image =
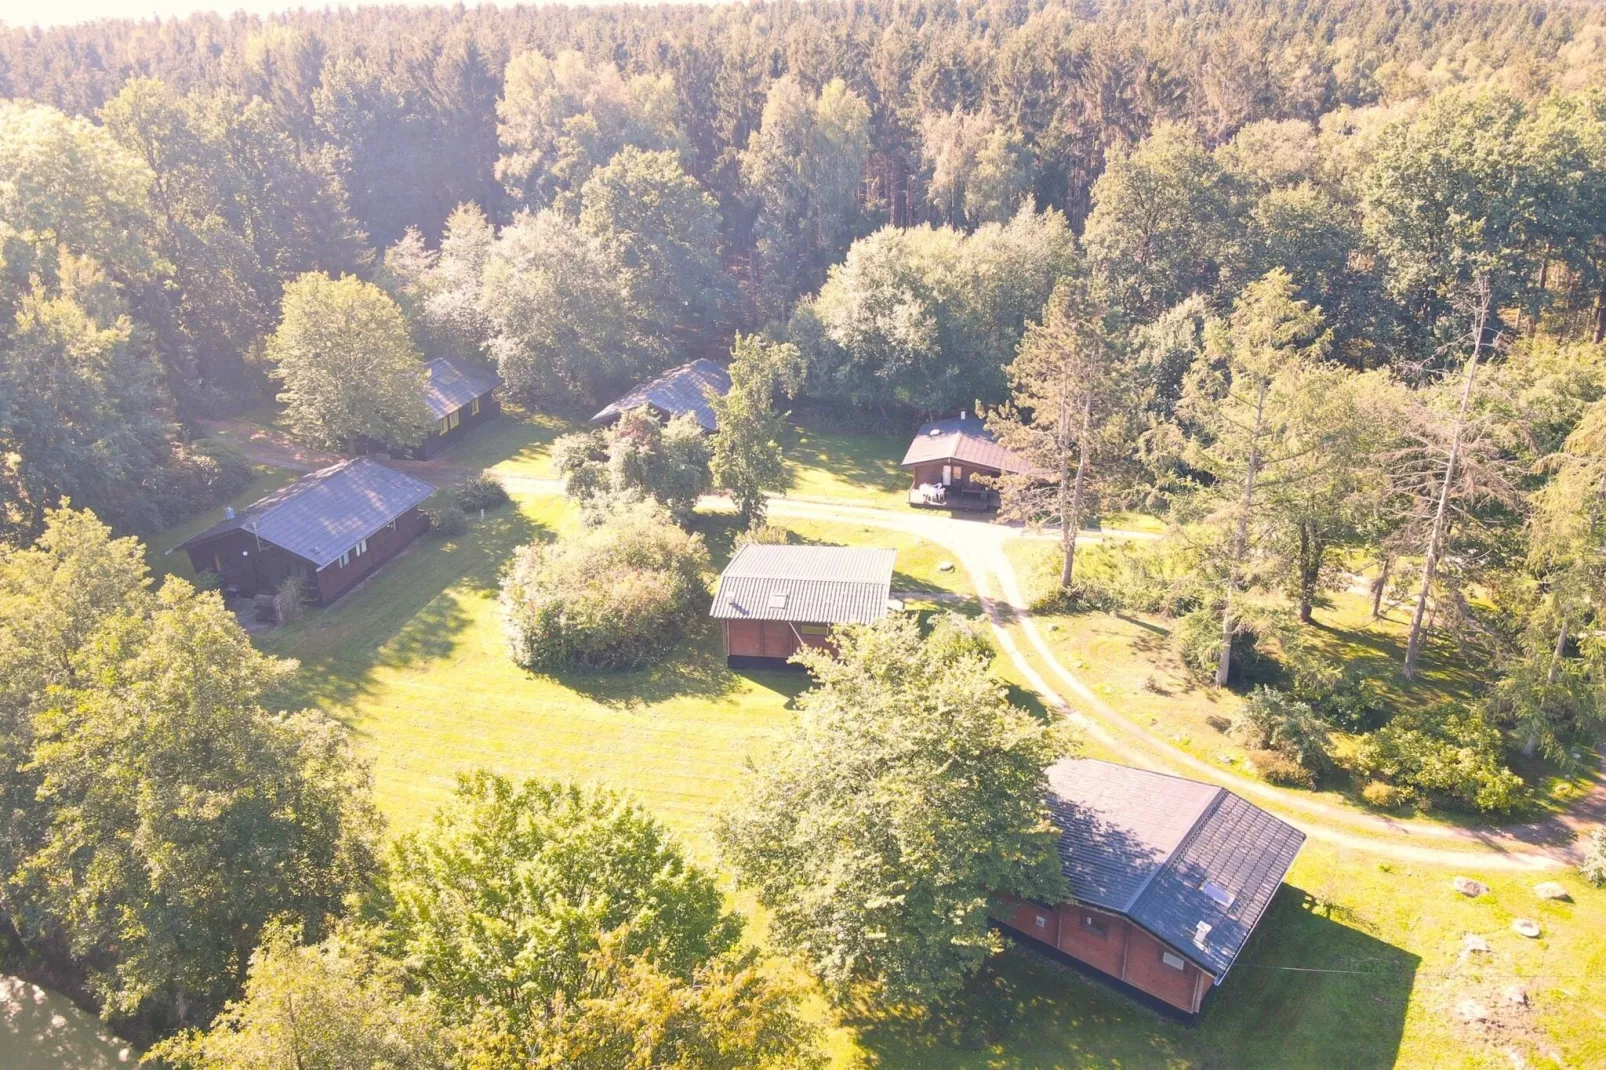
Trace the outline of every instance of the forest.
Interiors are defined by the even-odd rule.
[[[1574,2],[860,0],[711,6],[388,8],[93,23],[45,30],[0,27],[0,579],[6,942],[180,1066],[242,1065],[288,992],[328,989],[326,1013],[395,1065],[618,1065],[635,1006],[702,1023],[684,1039],[691,1065],[813,1065],[814,1030],[739,944],[714,885],[644,813],[610,795],[468,777],[434,827],[382,846],[361,770],[327,720],[267,710],[289,667],[230,630],[220,607],[182,581],[153,590],[131,544],[231,499],[252,480],[251,464],[204,434],[200,422],[275,405],[297,439],[332,450],[360,441],[416,444],[429,427],[417,397],[421,361],[444,356],[493,371],[522,410],[583,418],[639,380],[701,356],[731,363],[730,434],[707,445],[692,426],[560,439],[562,473],[588,510],[621,489],[610,451],[652,440],[664,484],[612,534],[521,556],[504,596],[566,584],[599,599],[615,573],[569,563],[645,545],[677,570],[655,631],[624,642],[621,627],[560,638],[553,616],[514,623],[516,661],[539,670],[561,640],[599,665],[634,664],[699,619],[707,554],[681,527],[710,486],[733,491],[745,537],[764,540],[764,493],[781,488],[776,401],[804,426],[914,429],[923,418],[973,411],[1034,469],[1000,481],[1004,517],[1056,530],[1059,573],[1040,606],[1164,614],[1201,683],[1247,687],[1275,657],[1282,685],[1256,690],[1240,726],[1267,780],[1309,788],[1331,767],[1328,731],[1353,734],[1370,804],[1509,814],[1524,804],[1517,755],[1574,776],[1594,761],[1606,707],[1606,11]],[[540,918],[603,934],[517,990],[491,984],[452,952],[486,935],[452,911],[468,869],[521,863],[474,855],[479,830],[523,823],[659,874],[594,916]],[[908,673],[893,684],[819,658],[814,709],[843,736],[795,743],[854,755],[851,696],[919,704],[918,665],[945,649],[964,667],[949,684],[1016,783],[1057,751],[987,691],[985,645],[953,621],[925,639],[893,629],[855,639],[864,662],[888,657]],[[1411,680],[1430,642],[1481,670],[1468,702],[1395,711],[1367,679],[1308,647],[1313,611],[1354,585],[1411,618],[1398,673]],[[947,1000],[975,972],[980,942],[958,958],[922,948],[830,975],[843,1003],[868,979],[905,1000]],[[755,881],[783,879],[761,846],[785,818],[786,798],[751,787],[753,814],[724,826],[725,848]],[[141,794],[219,732],[241,741],[195,794]],[[1078,546],[1079,531],[1118,511],[1155,517],[1166,533],[1146,544]],[[1001,835],[1020,837],[1022,895],[1041,891],[1046,851],[1028,813]],[[208,887],[207,872],[238,865],[266,875],[253,889]],[[721,999],[751,1014],[749,1034],[712,1027]],[[130,826],[161,848],[147,871],[123,836]],[[788,889],[796,948],[818,938],[807,919]],[[91,784],[81,769],[103,761],[124,777]],[[985,940],[985,911],[958,910]]]

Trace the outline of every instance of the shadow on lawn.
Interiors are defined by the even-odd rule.
[[[458,636],[472,620],[461,604],[464,597],[484,597],[495,592],[502,567],[517,546],[551,536],[550,530],[512,505],[488,513],[484,521],[471,521],[464,535],[445,538],[429,532],[419,538],[403,555],[387,563],[355,591],[330,606],[315,610],[266,641],[268,653],[299,658],[303,667],[283,699],[288,703],[329,707],[348,706],[368,690],[374,668],[405,666],[451,654]]]
[[[908,477],[898,464],[908,446],[908,436],[893,436],[823,433],[795,426],[786,450],[789,474],[794,484],[799,469],[818,469],[829,472],[846,483],[869,486],[879,490],[896,492],[907,487]]]
[[[1007,1004],[980,1009],[989,1020],[1009,1022],[1002,1034],[977,1047],[947,1043],[923,1016],[891,1014],[851,1021],[870,1066],[899,1070],[943,1070],[984,1066],[998,1070],[1024,1070],[1042,1067],[1116,1068],[1161,1066],[1221,1070],[1393,1066],[1397,1060],[1419,957],[1323,915],[1306,892],[1284,885],[1226,982],[1210,996],[1196,1026],[1188,1027],[1145,1008],[1070,967],[1015,944],[992,965],[1001,984],[992,988]]]
[[[550,674],[550,678],[600,704],[616,708],[645,707],[679,697],[720,698],[733,694],[739,687],[740,676],[726,665],[713,621],[703,620],[698,627],[655,663],[634,671],[619,672],[574,670]]]

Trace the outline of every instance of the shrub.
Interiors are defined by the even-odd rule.
[[[1249,757],[1255,768],[1265,780],[1274,784],[1307,788],[1314,788],[1316,780],[1313,772],[1287,756],[1277,751],[1266,749],[1251,751]]]
[[[790,545],[799,542],[798,536],[791,530],[771,525],[766,523],[738,533],[733,540],[733,550],[749,545]]]
[[[241,492],[251,481],[253,469],[246,459],[225,446],[209,441],[176,444],[166,465],[154,473],[148,495],[163,526],[169,526],[226,500]]]
[[[423,510],[431,530],[446,537],[462,534],[467,529],[467,518],[462,509],[450,500],[441,503]]]
[[[483,509],[490,510],[507,503],[510,499],[508,493],[501,483],[487,473],[482,472],[466,481],[456,488],[455,497],[457,506],[465,513],[473,513]]]
[[[1580,874],[1592,884],[1598,886],[1606,886],[1606,826],[1598,826],[1590,833],[1586,847],[1583,861],[1580,866]]]
[[[1213,682],[1221,650],[1221,620],[1219,608],[1205,605],[1186,613],[1179,621],[1172,634],[1179,658],[1190,673],[1203,682]],[[1230,671],[1235,678],[1239,678],[1262,662],[1258,646],[1259,634],[1246,622],[1241,621],[1233,646]]]
[[[525,668],[542,671],[578,666],[605,669],[632,669],[675,647],[680,638],[697,626],[708,603],[705,576],[710,562],[701,538],[678,529],[663,508],[651,503],[640,503],[611,513],[603,523],[551,543],[520,547],[503,583],[501,601],[512,659]]]
[[[1076,609],[1130,610],[1180,616],[1200,606],[1202,593],[1196,572],[1187,554],[1163,541],[1135,542],[1120,541],[1078,547],[1074,583],[1068,591],[1060,586],[1061,560],[1057,553],[1045,553],[1028,568],[1024,581],[1031,609],[1041,612],[1064,611]]]
[[[986,624],[979,619],[967,618],[951,611],[936,617],[925,643],[925,652],[935,667],[943,667],[969,655],[979,656],[990,661],[997,652]]]
[[[1381,696],[1379,684],[1372,673],[1362,665],[1352,662],[1341,665],[1296,642],[1287,645],[1285,663],[1292,679],[1291,694],[1309,704],[1316,714],[1330,725],[1350,731],[1364,731],[1377,728],[1385,721],[1389,708]]]
[[[1354,759],[1359,772],[1429,796],[1485,812],[1509,812],[1521,802],[1523,783],[1504,763],[1502,734],[1480,712],[1445,703],[1426,710],[1412,710],[1397,715],[1390,723],[1362,739]]]
[[[1361,790],[1363,800],[1369,805],[1379,809],[1390,810],[1397,809],[1408,802],[1410,793],[1396,785],[1384,781],[1374,780],[1368,782]]]
[[[1274,751],[1313,774],[1326,764],[1328,739],[1326,727],[1306,703],[1281,690],[1262,686],[1256,688],[1232,721],[1231,734],[1248,749]]]

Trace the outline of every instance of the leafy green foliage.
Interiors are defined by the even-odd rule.
[[[489,473],[481,472],[455,487],[454,495],[458,506],[464,513],[495,509],[510,502],[510,496],[502,483]]]
[[[663,425],[644,407],[625,413],[608,429],[562,436],[553,445],[554,464],[565,483],[566,492],[581,503],[589,520],[600,521],[619,504],[651,498],[661,504],[678,524],[687,525],[700,496],[709,490],[712,482],[710,467],[711,448],[707,437],[693,415],[682,413]]]
[[[796,382],[798,350],[789,343],[766,344],[756,336],[737,336],[729,369],[731,388],[727,394],[709,398],[717,420],[709,466],[715,485],[731,494],[746,530],[763,524],[766,507],[765,492],[784,490],[788,482],[780,442],[784,426],[774,408],[774,394]]]
[[[1524,799],[1522,781],[1505,765],[1500,731],[1476,711],[1442,706],[1426,710],[1408,710],[1400,713],[1387,725],[1363,739],[1354,754],[1355,767],[1365,775],[1380,777],[1419,797],[1434,798],[1486,812],[1508,813]]]
[[[687,534],[673,524],[661,508],[647,502],[620,506],[600,524],[550,543],[521,547],[503,581],[501,599],[510,651],[515,662],[530,670],[551,672],[567,668],[626,669],[639,666],[676,648],[676,640],[698,625],[708,603],[705,577],[710,561],[700,536]]]
[[[315,444],[339,450],[357,438],[401,446],[416,446],[426,435],[430,423],[423,399],[427,376],[400,308],[382,289],[349,275],[336,279],[317,273],[307,273],[286,286],[279,327],[268,342],[267,355],[276,365],[274,376],[284,384],[285,418],[296,434]]]
[[[1312,773],[1319,772],[1328,762],[1328,731],[1308,704],[1279,689],[1261,686],[1256,688],[1232,719],[1231,734],[1250,750],[1275,752]]]
[[[643,808],[614,793],[534,780],[518,785],[502,777],[479,771],[460,779],[456,795],[427,828],[400,836],[392,850],[385,891],[392,943],[412,979],[440,997],[445,1015],[464,1026],[486,1011],[517,1040],[536,1020],[560,1010],[565,1001],[581,999],[591,979],[589,957],[603,946],[605,934],[617,932],[625,956],[648,956],[661,974],[688,983],[707,962],[733,947],[741,929],[738,917],[726,912],[712,876],[690,862],[682,849]]]
[[[951,994],[1000,947],[987,922],[990,897],[1001,893],[1055,903],[1067,895],[1055,850],[1056,832],[1045,811],[1045,768],[1064,748],[1051,730],[1010,705],[974,635],[958,624],[942,625],[932,639],[923,640],[913,618],[889,617],[872,625],[837,628],[837,653],[809,650],[796,655],[818,682],[800,701],[801,723],[749,777],[717,830],[725,858],[773,915],[771,934],[780,946],[802,956],[833,998],[844,1003],[862,992],[884,1004],[937,1001]]]

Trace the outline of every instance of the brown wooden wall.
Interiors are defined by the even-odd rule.
[[[443,434],[437,431],[437,424],[431,423],[429,433],[421,444],[409,451],[414,458],[428,459],[441,453],[470,433],[475,428],[497,417],[500,411],[499,403],[491,392],[480,397],[480,412],[476,415],[471,414],[472,405],[463,406],[459,411],[460,421],[458,426]]]
[[[918,463],[911,466],[912,476],[911,486],[916,487],[926,484],[941,484],[944,464],[963,469],[960,478],[953,481],[952,485],[966,486],[977,485],[972,483],[972,475],[998,476],[998,469],[972,465],[961,461],[951,460],[946,462],[940,461]]]
[[[321,604],[329,604],[406,547],[429,527],[427,519],[417,507],[397,518],[395,530],[382,529],[369,538],[367,553],[352,558],[345,567],[333,563],[319,571],[309,562],[270,543],[261,543],[248,531],[228,532],[186,551],[196,571],[216,571],[226,585],[236,587],[246,598],[259,593],[274,593],[287,577],[298,576],[306,585],[308,596]]]
[[[1015,932],[1048,945],[1109,976],[1126,983],[1188,1014],[1197,1013],[1212,982],[1210,976],[1186,959],[1180,970],[1166,964],[1161,957],[1168,949],[1146,931],[1125,918],[1069,903],[1048,907],[1005,896],[996,920]]]
[[[817,647],[829,647],[829,635],[800,635],[801,629],[826,627],[822,625],[800,622],[745,620],[727,620],[722,622],[725,654],[729,657],[759,657],[785,659],[796,653],[802,644]]]

